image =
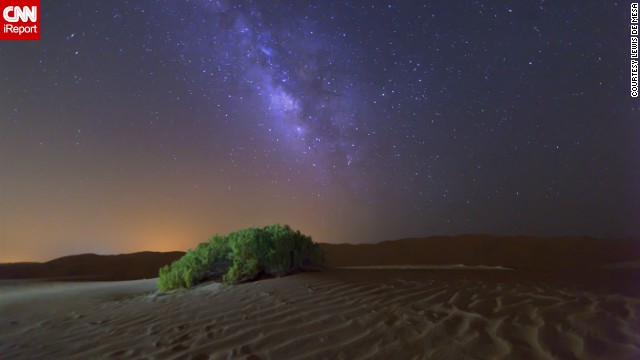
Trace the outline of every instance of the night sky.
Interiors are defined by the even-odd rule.
[[[321,242],[372,242],[406,237],[474,233],[545,236],[574,235],[614,238],[640,235],[640,101],[629,96],[629,2],[600,1],[349,1],[41,1],[41,41],[0,41],[0,261],[44,260],[75,253],[117,253],[147,250],[186,250],[213,234],[272,223],[289,224]]]

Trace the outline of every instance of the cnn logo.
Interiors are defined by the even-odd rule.
[[[40,40],[40,0],[0,0],[0,10],[2,11],[0,40]]]
[[[3,11],[3,17],[5,21],[12,23],[19,22],[17,21],[26,22],[28,21],[36,23],[37,19],[37,7],[35,6],[28,7],[28,6],[19,7],[15,6],[7,6]]]

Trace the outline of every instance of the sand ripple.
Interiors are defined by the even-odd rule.
[[[616,294],[596,293],[548,285],[543,282],[496,281],[484,270],[480,276],[441,276],[429,270],[408,270],[343,270],[301,275],[233,286],[207,285],[188,292],[163,295],[152,295],[153,283],[149,281],[114,283],[35,286],[6,290],[0,300],[0,355],[9,359],[101,358],[194,359],[566,359],[640,359],[640,299]]]

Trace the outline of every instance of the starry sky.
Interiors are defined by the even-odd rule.
[[[147,250],[186,250],[214,234],[277,222],[289,224],[321,242],[373,242],[405,237],[475,233],[546,236],[575,235],[613,238],[640,235],[640,101],[629,96],[629,3],[625,1],[224,1],[41,1],[41,41],[0,41],[0,261],[46,260],[73,253],[118,253]]]

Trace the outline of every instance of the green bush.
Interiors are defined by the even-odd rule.
[[[207,242],[199,244],[196,249],[190,250],[181,258],[171,264],[160,268],[158,286],[160,292],[180,288],[189,288],[203,281],[210,279],[220,279],[233,282],[253,280],[262,275],[271,276],[280,276],[295,272],[320,268],[324,263],[323,255],[318,245],[312,242],[311,238],[291,229],[288,225],[275,224],[260,228],[248,228],[230,233],[226,236],[215,235]]]

